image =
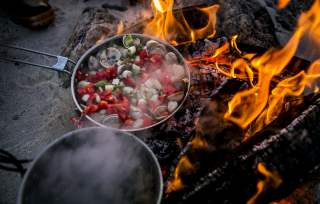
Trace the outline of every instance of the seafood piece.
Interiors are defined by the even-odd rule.
[[[160,90],[162,89],[162,85],[161,84],[157,79],[151,79],[153,78],[149,79],[145,82],[145,86],[149,88],[154,88],[152,89]]]
[[[175,65],[172,65],[171,69],[168,70],[170,71],[172,75],[171,80],[174,82],[181,81],[185,76],[185,71],[183,67],[183,66],[177,64],[173,64]]]
[[[166,52],[166,51],[165,47],[161,45],[162,46],[159,46],[152,48],[149,49],[148,52],[150,55],[157,54],[162,55],[160,56],[165,56]]]
[[[158,94],[155,94],[150,97],[150,101],[157,102],[158,102],[159,96]]]
[[[98,59],[96,57],[92,56],[90,56],[88,60],[88,66],[89,70],[96,70],[100,68]]]
[[[142,117],[143,113],[142,112],[138,107],[134,106],[130,106],[130,111],[129,115],[134,119],[136,120]]]
[[[119,75],[120,75],[126,70],[130,70],[131,68],[131,66],[126,64],[122,64],[124,65],[120,65],[117,69],[118,76]]]
[[[123,71],[123,73],[121,75],[121,77],[125,79],[125,78],[130,77],[132,76],[132,72],[128,70],[127,70]]]
[[[159,54],[163,56],[166,54],[166,49],[164,45],[154,40],[149,40],[146,44],[147,51],[149,55],[155,54]]]
[[[125,57],[126,56],[127,56],[129,52],[128,49],[125,49],[124,48],[120,49],[120,51],[121,55]]]
[[[168,104],[168,111],[171,112],[172,112],[177,108],[178,104],[176,101],[169,101]]]
[[[134,54],[136,53],[136,47],[134,46],[132,46],[128,48],[129,53],[133,55]]]
[[[82,96],[81,100],[86,103],[88,100],[90,96],[89,94],[86,94]]]
[[[112,85],[116,85],[115,86],[120,84],[120,80],[117,78],[116,78],[112,80]]]
[[[138,75],[139,74],[141,69],[140,66],[136,65],[137,64],[132,64],[132,71],[134,75]]]
[[[105,85],[104,89],[105,87],[105,90],[110,90],[111,92],[114,88],[114,85],[108,84],[109,85]]]
[[[145,99],[141,98],[138,100],[138,106],[141,107],[146,107],[147,103]]]
[[[139,128],[143,126],[143,119],[140,118],[135,121],[134,122],[132,126],[134,128]]]
[[[126,86],[126,87],[123,88],[123,93],[126,95],[131,95],[133,93],[134,89],[131,87]]]
[[[80,88],[90,85],[91,83],[87,81],[83,80],[81,81],[79,81],[77,85],[78,88]]]
[[[151,48],[151,47],[155,47],[159,45],[159,43],[157,41],[153,40],[149,40],[146,44],[146,46],[147,50]]]
[[[95,101],[96,103],[100,103],[101,102],[101,98],[97,93],[95,96]]]
[[[140,45],[141,42],[139,38],[135,38],[133,41],[133,44],[136,45]]]
[[[113,65],[117,63],[121,56],[121,54],[119,50],[115,48],[111,47],[112,48],[107,48],[107,50],[103,50],[100,56],[100,64],[104,67],[108,67]]]
[[[165,59],[167,64],[177,64],[178,62],[177,56],[172,52],[170,52],[165,55]]]

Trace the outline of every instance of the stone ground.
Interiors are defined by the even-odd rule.
[[[71,96],[70,90],[61,87],[61,81],[56,72],[31,67],[22,65],[16,66],[12,64],[0,62],[0,130],[0,149],[5,149],[11,152],[19,158],[33,158],[48,144],[65,133],[75,128],[70,122],[69,118],[74,115],[74,105]],[[50,2],[54,8],[57,16],[55,22],[46,29],[38,31],[30,30],[12,23],[4,13],[0,13],[0,42],[3,43],[17,45],[56,54],[60,54],[72,32],[80,16],[83,9],[89,6],[97,6],[110,1],[94,0],[85,1],[81,0],[55,0]],[[16,202],[16,196],[21,180],[18,174],[0,171],[0,204],[12,204]],[[19,56],[23,59],[42,63],[46,63],[50,59],[43,57],[39,58],[14,51],[5,51],[2,48],[1,55]],[[121,4],[121,1],[114,1],[115,4]]]
[[[0,149],[5,149],[11,152],[19,158],[34,158],[45,146],[65,133],[75,128],[69,120],[74,114],[75,107],[72,100],[70,90],[62,87],[62,82],[57,73],[53,71],[43,70],[23,65],[17,65],[0,62]],[[57,16],[55,22],[47,28],[43,30],[35,31],[24,28],[15,24],[10,21],[6,14],[0,12],[0,43],[17,45],[56,54],[61,53],[65,46],[84,8],[97,6],[98,7],[104,3],[121,5],[125,4],[127,0],[118,1],[102,0],[55,0],[50,2],[54,8]],[[0,204],[12,204],[16,202],[16,196],[20,185],[21,179],[17,174],[0,171]],[[275,14],[273,0],[260,0],[259,2],[266,5],[270,14],[274,13],[272,18],[275,28],[277,38],[280,43],[284,43],[289,35],[291,30],[292,20],[278,20],[283,15],[289,15],[280,13]],[[13,56],[39,63],[46,63],[51,62],[48,58],[32,56],[15,51],[0,49],[0,55]],[[285,28],[284,24],[289,26]]]

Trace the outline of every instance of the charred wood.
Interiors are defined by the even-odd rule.
[[[235,158],[226,162],[197,181],[190,192],[184,192],[180,202],[187,203],[193,203],[197,202],[206,203],[245,203],[256,191],[256,183],[259,177],[256,167],[259,162],[264,163],[268,168],[278,172],[283,181],[281,186],[275,191],[272,190],[264,192],[264,203],[278,198],[289,193],[317,169],[320,162],[320,157],[318,156],[320,152],[320,101],[319,99],[298,117],[291,122],[287,127],[282,129],[277,133],[253,145],[249,145],[246,149],[241,151]]]
[[[184,170],[180,171],[180,175],[184,187],[182,192],[186,190],[190,184],[195,182],[210,169],[216,166],[227,158],[231,156],[232,150],[240,144],[243,138],[242,130],[237,126],[225,120],[223,116],[227,109],[227,101],[238,91],[248,86],[244,81],[237,79],[226,79],[221,85],[212,92],[210,101],[203,110],[199,118],[196,128],[196,132],[190,139],[187,145],[183,149],[178,157],[174,160],[174,164],[171,166],[169,179],[166,184],[167,188],[174,179],[176,169],[180,160],[186,156],[193,166],[194,167],[193,171]],[[181,197],[181,191],[173,193],[174,197]],[[236,136],[235,136],[234,132],[240,133]]]

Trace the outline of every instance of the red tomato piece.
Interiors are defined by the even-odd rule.
[[[158,97],[159,102],[162,103],[163,103],[166,98],[166,96],[164,95],[162,95]]]
[[[172,84],[172,80],[171,79],[170,74],[164,71],[162,71],[160,76],[159,77],[159,81],[162,82],[160,83],[165,85],[168,84]]]
[[[164,59],[163,60],[163,56],[159,54],[152,54],[150,58],[150,61],[153,63],[157,63],[162,64]]]
[[[124,84],[128,86],[135,87],[136,85],[136,84],[135,80],[131,77],[128,77],[123,80]]]
[[[89,79],[87,80],[91,81],[90,80],[94,81],[107,80],[111,80],[117,77],[117,69],[114,65],[113,67],[109,67],[104,69],[105,70],[98,71],[95,76],[88,77]]]
[[[102,100],[98,105],[99,109],[108,109],[109,106],[107,105],[109,105],[107,101]]]
[[[145,51],[147,50],[143,50],[138,53],[138,54],[141,60],[142,59],[146,59],[148,56],[147,52]]]
[[[112,91],[110,90],[106,90],[99,93],[101,99],[107,101],[108,101],[109,97],[112,96]]]
[[[168,96],[169,95],[173,94],[173,93],[177,92],[177,89],[170,84],[166,84],[163,88],[163,91],[164,95]]]
[[[106,78],[107,80],[111,80],[117,77],[117,67],[115,66],[111,67],[110,67],[105,70],[106,72]]]
[[[99,108],[98,109],[98,105],[93,104],[89,104],[91,105],[86,106],[83,112],[86,114],[91,114],[97,112]]]
[[[153,123],[152,119],[146,116],[144,116],[143,119],[143,125],[144,127],[152,125]]]
[[[109,114],[117,114],[117,108],[115,104],[108,104],[108,106],[107,110]]]
[[[80,81],[85,79],[85,73],[78,69],[76,72],[76,78],[79,82]]]
[[[134,122],[132,119],[129,118],[125,120],[123,126],[126,128],[131,128]]]
[[[81,96],[85,94],[91,94],[95,93],[95,91],[94,84],[90,84],[84,87],[83,87],[77,89],[77,93]]]

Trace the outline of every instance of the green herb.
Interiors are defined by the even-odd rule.
[[[132,35],[127,35],[123,36],[123,44],[126,48],[130,47],[133,43],[133,40]]]
[[[139,51],[143,50],[143,45],[141,44],[137,45],[136,46],[137,51]]]
[[[108,85],[108,82],[105,80],[100,80],[102,81],[98,81],[95,85],[98,89],[100,87],[103,88],[107,85]]]

